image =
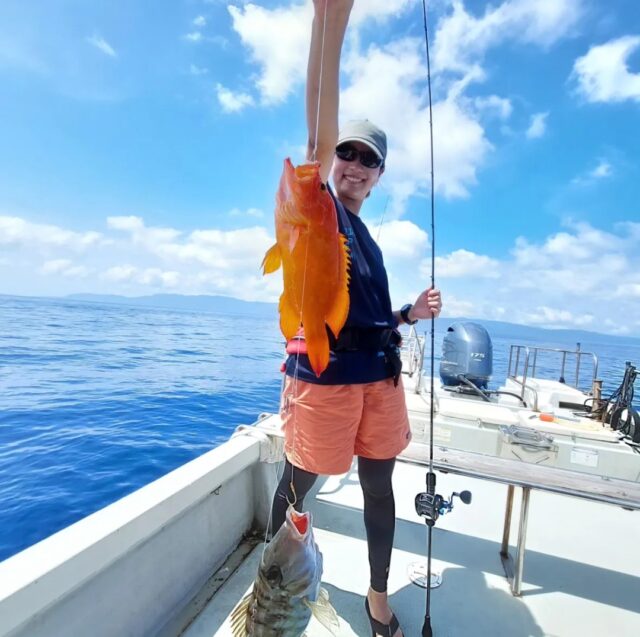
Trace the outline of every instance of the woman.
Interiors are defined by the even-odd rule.
[[[282,412],[285,434],[286,465],[274,499],[272,517],[274,531],[284,522],[288,501],[295,501],[298,509],[302,508],[303,500],[319,474],[334,475],[349,471],[354,455],[358,455],[358,472],[364,496],[364,520],[367,536],[371,577],[365,605],[373,633],[390,637],[403,635],[387,601],[387,582],[395,525],[395,507],[391,481],[396,456],[410,443],[410,431],[399,367],[397,325],[438,316],[441,308],[440,291],[429,289],[420,294],[414,304],[392,311],[382,254],[359,216],[362,205],[384,171],[387,149],[386,134],[368,120],[349,122],[339,133],[338,120],[340,54],[353,0],[314,0],[315,9],[307,75],[306,109],[309,134],[307,160],[318,161],[323,182],[332,174],[340,231],[348,237],[351,261],[349,291],[350,309],[346,323],[337,341],[333,338],[329,367],[317,378],[305,355],[290,355],[286,366],[287,377],[283,393]],[[324,31],[324,61],[320,62]]]

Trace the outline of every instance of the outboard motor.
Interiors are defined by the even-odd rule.
[[[440,376],[444,386],[456,386],[468,384],[462,378],[471,383],[480,389],[486,389],[492,373],[492,342],[486,329],[477,323],[469,322],[455,323],[449,327],[443,340],[442,358],[440,364]]]

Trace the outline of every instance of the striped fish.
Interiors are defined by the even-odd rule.
[[[310,513],[298,513],[289,506],[285,522],[265,549],[251,593],[244,598],[231,614],[232,637],[301,637],[313,615],[334,635],[339,627],[338,616],[328,600],[328,593],[320,586],[323,559],[313,536]]]

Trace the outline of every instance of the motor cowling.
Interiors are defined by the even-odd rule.
[[[481,325],[471,322],[461,322],[453,324],[448,328],[443,340],[442,349],[442,357],[440,363],[440,376],[444,386],[456,386],[464,384],[463,377],[481,389],[486,389],[492,373],[492,342],[487,330]]]

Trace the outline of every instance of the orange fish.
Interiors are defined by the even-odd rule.
[[[287,341],[291,340],[302,325],[311,367],[318,377],[329,364],[329,342],[326,325],[337,338],[346,320],[349,309],[348,276],[349,256],[346,237],[339,232],[335,204],[320,177],[318,163],[309,163],[294,167],[288,157],[284,163],[284,168],[276,198],[275,222],[276,242],[267,252],[262,263],[264,274],[275,272],[282,264],[284,289],[279,302],[280,328]]]

